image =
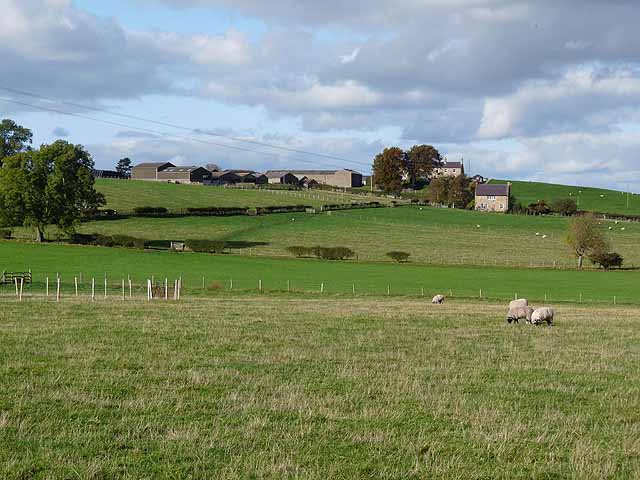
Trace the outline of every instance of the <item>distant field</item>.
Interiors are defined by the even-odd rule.
[[[96,189],[104,194],[107,200],[107,208],[115,209],[121,212],[132,211],[134,207],[149,206],[157,206],[175,210],[191,207],[251,207],[277,205],[294,205],[301,204],[313,206],[318,206],[329,203],[341,203],[353,201],[369,201],[367,197],[316,190],[295,192],[251,189],[246,190],[229,188],[194,185],[172,184],[155,182],[96,179]]]
[[[513,181],[513,193],[520,202],[525,206],[540,200],[545,200],[549,203],[561,198],[572,198],[576,200],[581,210],[602,212],[616,214],[640,215],[640,195],[633,194],[629,195],[629,204],[627,208],[627,193],[623,192],[587,187],[579,187],[542,183],[518,181]],[[492,180],[491,183],[506,183],[506,180]]]
[[[640,281],[640,271],[590,271],[472,267],[401,265],[386,263],[342,262],[184,253],[157,252],[110,248],[26,244],[14,242],[0,242],[0,269],[11,271],[33,270],[36,283],[31,293],[43,295],[46,275],[53,280],[58,272],[63,280],[63,295],[67,297],[73,292],[74,277],[82,278],[81,293],[88,296],[91,276],[96,278],[100,292],[105,274],[109,280],[111,295],[120,295],[121,279],[130,275],[141,296],[147,279],[154,276],[156,280],[183,278],[186,293],[191,295],[203,293],[202,284],[204,276],[206,293],[213,294],[229,289],[231,281],[235,290],[257,290],[260,279],[265,290],[286,291],[288,282],[291,289],[296,291],[319,293],[323,284],[325,295],[351,295],[354,286],[357,294],[394,295],[421,296],[423,287],[427,297],[436,293],[451,293],[459,297],[479,297],[481,288],[484,298],[506,300],[517,296],[526,296],[539,302],[546,298],[553,302],[578,302],[582,293],[583,301],[613,303],[614,295],[619,303],[640,304],[640,293],[637,286]],[[5,286],[0,292],[10,296],[15,292],[13,286]]]
[[[107,222],[95,222],[82,225],[81,231],[89,233],[120,233],[152,239],[206,238],[260,244],[252,249],[254,254],[287,255],[286,247],[292,245],[342,245],[352,248],[361,260],[387,261],[386,253],[394,249],[410,252],[412,261],[426,263],[451,264],[467,263],[509,265],[550,265],[555,261],[557,265],[572,267],[575,263],[565,242],[567,219],[558,217],[535,217],[489,214],[456,210],[409,207],[334,212],[328,214],[283,214],[255,217],[154,219],[141,218]],[[628,265],[640,265],[640,224],[628,223],[621,225],[603,222],[603,226],[615,249],[624,256]]]
[[[0,301],[2,341],[0,345],[0,433],[0,468],[3,478],[182,478],[351,480],[356,478],[413,479],[637,478],[640,473],[637,400],[640,393],[640,311],[636,308],[579,308],[561,305],[555,327],[506,326],[503,306],[454,302],[438,308],[418,299],[308,299],[243,295],[172,303],[67,301],[60,303]]]

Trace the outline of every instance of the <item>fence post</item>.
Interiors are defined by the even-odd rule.
[[[93,302],[95,299],[95,279],[96,278],[92,277],[92,289],[91,298]]]
[[[16,298],[19,299],[19,291],[18,278],[16,277],[14,278],[15,288]]]
[[[60,277],[58,277],[57,280],[56,300],[56,302],[59,302],[60,300]]]
[[[260,278],[259,282],[259,286],[258,284],[259,290],[261,293],[262,291],[262,281]]]
[[[389,297],[390,293],[390,285],[387,285],[387,294]]]
[[[617,305],[617,297],[615,296],[613,297],[614,303],[614,305]]]
[[[49,294],[49,277],[46,277],[46,296],[48,300]]]
[[[129,297],[131,300],[132,296],[132,282],[130,278],[130,276],[128,280],[129,292]]]
[[[230,289],[232,292],[233,288],[233,279],[230,279]]]
[[[583,297],[581,292],[579,295],[579,300],[581,304],[583,301]]]
[[[20,288],[19,297],[19,301],[22,301],[23,293],[24,278],[22,277],[21,276],[20,283]]]
[[[290,292],[290,280],[287,280],[287,292]]]
[[[425,296],[424,287],[421,287],[421,296],[423,297]]]
[[[320,293],[324,293],[324,282],[321,283],[321,288]]]
[[[352,294],[355,295],[356,293],[355,287],[355,283],[353,283],[352,286]]]
[[[78,297],[78,277],[74,277],[75,291],[75,296]]]
[[[126,297],[125,294],[125,281],[123,277],[122,282],[122,300],[124,301]]]
[[[107,279],[107,275],[105,273],[104,282],[104,298],[106,299],[108,295]]]

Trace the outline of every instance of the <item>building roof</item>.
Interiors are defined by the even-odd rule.
[[[161,172],[166,173],[183,173],[192,172],[203,167],[193,166],[175,166],[171,167],[168,167]]]
[[[216,172],[212,172],[212,179],[216,179],[220,178],[224,176],[230,176],[238,178],[242,178],[238,174],[232,171],[218,171]]]
[[[169,162],[149,162],[145,163],[141,163],[134,166],[133,168],[142,167],[153,167],[157,168],[162,167],[166,165],[173,167],[174,165]]]
[[[441,168],[462,168],[462,163],[460,162],[447,162],[443,163]]]
[[[264,173],[269,178],[279,178],[283,177],[288,174],[294,175],[295,176],[291,171],[283,170],[270,170]]]
[[[476,195],[485,196],[509,196],[510,190],[510,184],[478,184],[476,188]]]

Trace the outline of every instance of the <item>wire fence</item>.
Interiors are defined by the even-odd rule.
[[[440,294],[450,299],[469,300],[506,303],[514,299],[524,297],[535,303],[546,304],[640,305],[640,297],[628,293],[621,295],[600,294],[592,290],[584,293],[578,290],[572,293],[557,290],[525,289],[517,291],[501,287],[477,288],[412,284],[375,279],[356,281],[333,279],[329,281],[322,281],[306,278],[286,279],[234,278],[223,275],[218,276],[191,274],[175,278],[170,276],[154,275],[131,277],[105,275],[100,277],[90,277],[80,273],[74,277],[35,275],[31,283],[16,281],[11,284],[0,285],[0,299],[21,301],[38,300],[57,302],[73,299],[97,302],[104,300],[159,300],[176,301],[186,298],[204,297],[222,294],[283,294],[334,297],[404,297],[423,298],[428,303],[436,295]]]

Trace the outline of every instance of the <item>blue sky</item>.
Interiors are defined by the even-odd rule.
[[[640,192],[640,67],[640,41],[635,33],[640,14],[633,1],[547,0],[327,0],[323,3],[310,0],[75,0],[0,0],[0,52],[6,72],[0,86],[43,95],[47,101],[0,90],[0,114],[33,129],[38,144],[62,137],[87,146],[99,167],[108,168],[124,155],[136,161],[168,160],[183,164],[217,163],[224,167],[257,169],[344,166],[367,172],[373,156],[386,146],[432,143],[451,160],[470,159],[474,171],[490,177],[542,180],[625,189],[628,183]],[[98,112],[60,102],[70,102],[219,134],[334,156],[342,160],[285,152]],[[124,125],[118,126],[43,111],[6,100],[28,103]],[[259,150],[255,152],[223,148],[215,143]]]

